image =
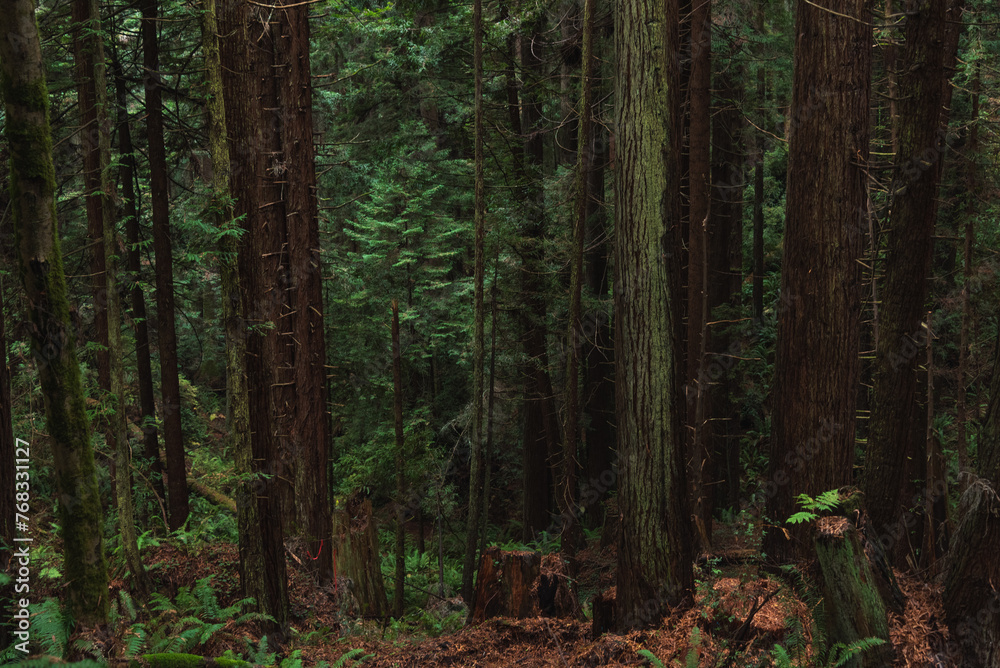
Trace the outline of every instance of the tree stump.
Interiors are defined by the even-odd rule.
[[[821,573],[823,601],[817,611],[824,618],[816,620],[827,633],[828,644],[832,646],[838,643],[849,645],[868,638],[882,638],[886,643],[856,655],[844,665],[853,668],[883,667],[893,664],[894,654],[889,637],[887,612],[858,531],[850,521],[842,516],[820,518],[817,522],[817,529],[814,541],[818,563]]]
[[[962,495],[959,508],[960,524],[951,543],[950,556],[951,566],[947,576],[943,600],[946,620],[952,634],[948,654],[956,659],[956,664],[973,668],[993,668],[1000,665],[1000,535],[1000,498],[992,486],[984,479],[980,478],[973,481]]]
[[[470,618],[470,623],[480,623],[487,619],[499,616],[523,618],[541,615],[556,616],[575,616],[580,612],[577,600],[570,587],[559,555],[547,555],[543,558],[540,553],[532,551],[504,551],[495,546],[487,549],[481,557]]]
[[[350,591],[356,598],[361,616],[381,618],[388,614],[388,603],[381,571],[377,528],[373,519],[371,501],[355,493],[333,512],[333,525],[334,553],[338,582],[344,577],[350,581]]]
[[[616,588],[613,587],[600,593],[593,599],[592,608],[593,615],[592,626],[592,634],[595,639],[599,637],[603,634],[615,630],[616,626],[615,608]]]

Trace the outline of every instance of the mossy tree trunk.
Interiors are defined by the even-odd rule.
[[[795,497],[802,492],[813,495],[851,483],[855,448],[856,401],[860,376],[861,264],[863,233],[867,231],[868,169],[872,26],[868,0],[840,0],[823,8],[801,0],[796,7],[796,35],[792,109],[794,114],[789,143],[787,214],[781,273],[782,307],[779,314],[773,397],[774,410],[767,490],[767,516],[779,524],[796,512]],[[782,562],[812,555],[809,527],[791,528],[791,542],[780,527],[772,527],[765,536],[764,549],[769,558]]]
[[[381,571],[378,532],[370,501],[359,494],[354,494],[333,513],[333,531],[336,568],[339,578],[344,578],[358,602],[362,616],[380,618],[388,615],[389,607]],[[338,580],[338,587],[343,584]]]
[[[678,383],[677,262],[676,230],[680,211],[670,196],[676,184],[677,145],[672,91],[678,76],[668,55],[677,52],[677,1],[621,0],[615,8],[617,161],[615,227],[615,309],[616,409],[620,474],[618,499],[621,515],[617,579],[617,625],[621,630],[658,624],[667,611],[690,597],[693,584],[690,531],[678,395]]]
[[[118,265],[116,227],[117,219],[115,205],[111,198],[115,186],[111,177],[111,125],[107,88],[106,61],[97,0],[75,0],[74,16],[78,26],[77,53],[85,56],[78,64],[78,71],[86,70],[87,81],[81,84],[81,99],[86,99],[90,108],[81,108],[85,138],[86,163],[96,172],[85,174],[89,199],[97,200],[93,206],[88,205],[88,218],[92,209],[98,220],[100,243],[92,252],[100,259],[91,266],[101,266],[105,273],[94,283],[100,285],[98,300],[104,312],[109,399],[114,402],[107,416],[108,445],[115,451],[115,496],[118,515],[118,527],[126,563],[132,575],[132,583],[137,598],[144,601],[149,597],[151,585],[140,558],[137,541],[132,483],[132,465],[129,439],[124,371],[124,353],[121,330],[122,309],[118,286]]]
[[[817,613],[818,621],[827,633],[827,644],[831,647],[837,644],[850,645],[871,638],[881,639],[885,643],[855,655],[846,665],[855,668],[879,668],[893,664],[894,654],[889,638],[887,612],[857,529],[844,517],[827,517],[819,520],[814,543],[822,577],[822,603]]]
[[[6,110],[5,129],[11,152],[12,198],[20,271],[27,298],[33,354],[36,358],[46,407],[47,427],[53,442],[54,469],[63,544],[66,606],[76,622],[87,627],[106,624],[108,611],[108,575],[104,547],[101,503],[96,480],[89,425],[69,314],[55,208],[55,183],[44,68],[34,14],[34,3],[29,0],[0,0],[0,13],[4,16],[8,39],[0,40],[0,83]]]

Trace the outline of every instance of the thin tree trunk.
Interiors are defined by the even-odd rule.
[[[561,531],[561,551],[570,561],[570,578],[575,576],[575,555],[582,537],[577,509],[577,478],[581,404],[580,397],[580,352],[582,345],[583,327],[581,302],[583,283],[584,242],[586,235],[586,219],[589,200],[590,170],[593,157],[591,147],[593,91],[592,59],[595,0],[584,0],[582,47],[582,87],[577,138],[576,194],[570,262],[570,294],[567,339],[565,410],[565,427],[563,433],[562,471],[559,504],[562,516]]]
[[[462,596],[472,609],[473,579],[476,562],[480,518],[483,503],[482,488],[484,469],[482,446],[484,371],[484,265],[485,208],[483,101],[483,41],[482,0],[474,0],[473,26],[475,91],[474,96],[475,171],[474,190],[475,226],[474,269],[474,303],[473,366],[471,432],[470,482],[466,542],[462,579]]]
[[[398,303],[394,298],[391,303],[392,318],[391,327],[391,335],[394,401],[395,448],[396,502],[395,582],[393,613],[397,619],[402,618],[404,603],[405,559],[405,535],[404,531],[405,511],[405,491],[404,462],[405,446],[403,416],[403,398],[399,326]]]
[[[157,314],[162,411],[168,482],[168,505],[170,530],[181,528],[187,518],[189,510],[184,444],[181,422],[172,261],[172,247],[169,212],[167,167],[164,140],[163,110],[158,58],[159,50],[157,28],[159,21],[158,0],[141,0],[144,82],[152,212]]]
[[[695,533],[699,550],[710,550],[712,502],[709,485],[712,467],[709,445],[712,439],[711,426],[706,417],[709,413],[708,388],[701,383],[705,364],[709,251],[710,191],[711,108],[711,0],[694,0],[691,15],[691,56],[689,142],[689,230],[688,234],[687,297],[688,311],[686,345],[687,346],[685,439],[689,482]]]
[[[615,294],[616,411],[620,470],[618,501],[621,515],[617,578],[616,621],[621,630],[656,625],[668,610],[689,598],[693,583],[690,532],[678,393],[677,304],[677,248],[673,242],[678,211],[669,198],[676,175],[663,156],[677,156],[672,87],[677,85],[677,72],[668,55],[677,51],[677,1],[621,0],[615,10],[616,89],[615,94],[617,136]]]
[[[707,249],[709,278],[707,287],[708,311],[706,317],[713,321],[708,330],[709,353],[700,369],[698,383],[706,382],[709,395],[707,418],[716,426],[711,430],[715,439],[711,446],[716,464],[711,470],[711,482],[717,491],[711,494],[712,507],[738,507],[741,471],[735,409],[729,393],[731,371],[735,364],[736,339],[730,336],[728,323],[715,323],[714,309],[726,304],[739,305],[742,280],[743,196],[745,175],[743,166],[745,159],[741,138],[743,123],[741,108],[743,89],[735,80],[740,74],[727,72],[715,75],[716,102],[713,114],[712,180],[713,184]]]
[[[841,0],[823,9],[803,1],[797,4],[792,109],[796,110],[789,146],[787,210],[781,279],[782,309],[779,313],[769,474],[767,516],[780,525],[796,511],[795,499],[801,492],[812,496],[851,483],[855,444],[855,411],[860,368],[859,353],[862,282],[858,260],[862,255],[863,230],[857,229],[858,211],[867,209],[867,161],[872,29],[866,0]],[[781,527],[774,527],[765,534],[765,554],[780,563],[810,556],[813,550],[808,527],[792,530],[790,542]]]
[[[765,136],[761,132],[756,139],[756,155],[754,165],[752,251],[752,297],[754,322],[761,323],[763,316],[764,245],[763,241],[764,227],[763,205],[764,189],[764,165],[766,142]],[[765,73],[763,68],[758,68],[756,87],[758,105],[763,108],[766,96]],[[759,35],[763,35],[764,23],[763,11],[764,5],[758,4],[756,18],[756,30]]]
[[[967,483],[965,474],[969,469],[969,460],[966,433],[968,416],[967,403],[969,332],[971,325],[971,310],[970,295],[972,276],[972,265],[975,199],[970,197],[965,230],[963,261],[962,317],[959,352],[956,448],[958,456],[960,490],[964,493]],[[966,192],[975,194],[977,185],[978,133],[979,127],[981,78],[978,61],[971,86],[972,106],[968,150],[970,156],[966,173]]]
[[[27,0],[0,0],[0,12],[4,17],[8,38],[0,41],[0,89],[5,105],[5,130],[10,149],[13,218],[18,241],[19,269],[26,293],[33,353],[37,360],[46,413],[47,428],[51,438],[64,560],[63,568],[66,609],[77,623],[89,628],[106,624],[109,607],[107,566],[105,558],[101,508],[80,373],[70,321],[55,207],[55,184],[45,71],[35,19],[34,3]]]
[[[88,163],[97,171],[87,175],[87,182],[98,187],[89,196],[98,200],[92,208],[99,216],[100,243],[94,251],[94,256],[101,258],[92,265],[104,267],[104,275],[94,281],[102,287],[98,301],[104,304],[107,343],[108,389],[115,404],[108,418],[107,430],[108,442],[115,451],[115,496],[118,515],[118,528],[126,563],[132,575],[131,581],[137,598],[141,601],[148,599],[151,585],[139,555],[135,525],[131,462],[131,448],[129,443],[121,329],[121,302],[118,287],[118,255],[115,208],[111,196],[115,188],[111,178],[111,125],[107,89],[106,65],[98,4],[96,0],[77,0],[74,10],[82,35],[78,52],[87,54],[88,75],[85,96],[92,107],[84,112],[84,124],[93,123],[89,137]]]
[[[143,438],[143,455],[148,476],[153,485],[154,493],[162,500],[166,499],[163,483],[163,468],[159,453],[156,423],[155,400],[145,298],[141,284],[142,269],[139,244],[139,217],[135,187],[137,169],[127,109],[127,88],[120,65],[115,61],[116,102],[119,116],[118,122],[121,171],[122,204],[125,216],[128,271],[131,284],[131,317],[135,330],[136,370]]]

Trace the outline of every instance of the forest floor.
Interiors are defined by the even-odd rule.
[[[811,612],[809,604],[775,578],[758,571],[739,540],[729,536],[718,542],[717,554],[701,559],[695,606],[669,616],[658,628],[621,635],[606,633],[594,639],[590,620],[543,617],[524,619],[498,618],[433,637],[424,624],[347,620],[340,614],[338,592],[332,587],[319,587],[289,559],[291,614],[296,633],[290,647],[300,650],[301,665],[311,666],[323,660],[332,666],[348,652],[352,653],[339,665],[379,668],[456,666],[503,667],[656,665],[651,656],[666,666],[695,666],[719,668],[780,665],[775,660],[775,645],[783,647],[797,665],[828,665],[828,657],[811,657]],[[220,544],[186,549],[165,545],[150,549],[146,554],[156,590],[171,598],[183,587],[193,590],[199,580],[213,575],[212,585],[223,607],[239,599],[237,546]],[[897,659],[895,667],[930,666],[929,658],[947,643],[947,631],[942,622],[940,588],[897,573],[908,604],[903,615],[890,614],[891,636]],[[579,585],[585,610],[593,594],[613,584],[614,548],[594,545],[581,552]],[[254,623],[229,623],[197,650],[200,655],[218,657],[228,649],[245,656],[260,638]],[[103,639],[107,657],[119,656],[127,637]],[[451,614],[460,605],[455,598],[450,605],[430,605],[428,616]]]

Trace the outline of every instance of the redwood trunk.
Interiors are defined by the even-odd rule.
[[[786,223],[781,277],[782,309],[779,314],[769,479],[766,485],[768,517],[780,525],[795,512],[798,493],[814,495],[851,483],[855,444],[855,411],[859,377],[859,339],[860,331],[862,230],[858,229],[858,212],[867,210],[868,127],[872,28],[866,0],[840,0],[826,9],[804,2],[797,3],[795,64],[792,109],[796,110],[790,137]],[[767,557],[782,562],[808,557],[813,551],[807,528],[793,530],[791,542],[780,529],[771,529],[764,538]]]

